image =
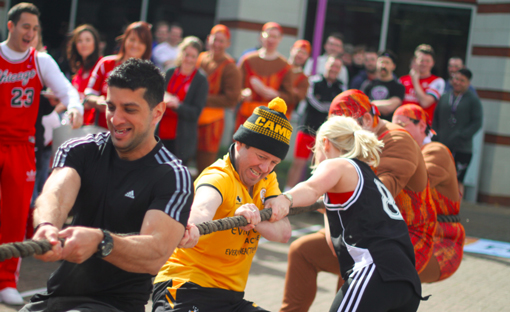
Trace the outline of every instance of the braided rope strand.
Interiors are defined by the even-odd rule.
[[[37,241],[31,240],[26,240],[28,241],[11,243],[0,245],[0,262],[15,257],[26,257],[34,255],[40,255],[45,253],[52,249],[52,245],[46,240]],[[235,216],[206,222],[196,225],[201,235],[205,235],[234,228],[248,225],[247,219],[243,216]],[[323,201],[317,201],[316,203],[306,207],[290,208],[288,216],[296,215],[301,213],[313,211],[324,207]],[[261,210],[260,209],[261,221],[266,221],[270,219],[272,214],[272,208],[268,208]],[[118,234],[122,236],[135,235],[139,233],[130,233],[128,234]]]
[[[37,241],[29,240],[24,242],[17,242],[5,244],[0,246],[0,262],[14,257],[27,257],[35,254],[40,255],[45,253],[50,250],[51,250],[52,246],[47,240]]]

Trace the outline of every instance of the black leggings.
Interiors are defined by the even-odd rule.
[[[330,312],[356,311],[361,312],[413,312],[417,311],[420,302],[420,298],[416,293],[411,283],[406,281],[401,281],[387,282],[383,281],[374,263],[354,273],[344,284],[337,294],[330,309]]]

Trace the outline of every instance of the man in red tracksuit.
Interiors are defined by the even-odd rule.
[[[49,87],[60,101],[69,108],[69,114],[75,128],[81,126],[83,110],[76,91],[62,73],[54,60],[46,53],[40,54],[29,45],[39,29],[39,10],[31,3],[20,3],[9,9],[7,26],[9,31],[8,39],[0,44],[0,185],[1,189],[0,212],[0,244],[19,241],[24,239],[29,208],[35,180],[35,124],[38,112],[40,93],[44,85]],[[17,257],[0,263],[0,301],[9,304],[23,304],[23,299],[16,289],[20,262]]]

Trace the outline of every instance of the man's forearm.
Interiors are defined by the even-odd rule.
[[[150,209],[145,215],[139,235],[124,236],[120,235],[112,234],[113,242],[113,248],[111,254],[103,259],[126,271],[136,273],[146,273],[156,275],[161,267],[169,258],[183,237],[185,228],[182,224],[169,216],[161,210]]]
[[[112,234],[114,241],[114,248],[111,255],[107,256],[104,260],[126,271],[134,273],[147,273],[152,275],[156,275],[161,267],[168,259],[175,249],[180,241],[184,233],[184,227],[175,221],[174,235],[168,236],[168,240],[149,235],[120,236]]]
[[[291,235],[291,226],[289,221],[287,217],[286,217],[278,221],[274,222],[265,221],[260,223],[256,226],[255,230],[261,234],[262,236],[270,241],[285,243],[290,239]]]
[[[81,183],[78,173],[72,168],[65,167],[63,168],[55,168],[45,184],[41,195],[36,199],[34,214],[34,225],[44,222],[50,222],[59,229],[63,226],[68,214],[75,202]]]
[[[419,103],[423,108],[427,108],[431,106],[435,101],[435,99],[432,95],[425,93],[425,92],[421,86],[418,81],[413,80],[413,86]]]
[[[400,98],[396,97],[392,97],[392,98],[384,100],[376,100],[372,101],[373,104],[377,106],[380,112],[384,114],[389,114],[396,110],[396,108],[400,106],[402,102]]]

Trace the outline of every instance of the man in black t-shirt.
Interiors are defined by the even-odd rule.
[[[46,261],[64,260],[59,268],[49,278],[47,292],[34,296],[21,311],[130,311],[143,312],[152,290],[151,276],[156,274],[172,253],[182,238],[187,223],[193,195],[193,187],[189,172],[176,157],[166,150],[153,133],[165,110],[163,99],[165,86],[163,77],[157,68],[148,61],[130,59],[115,69],[108,79],[107,121],[110,132],[70,140],[62,145],[55,156],[52,173],[35,205],[34,222],[36,226],[34,240],[47,239],[53,244],[52,250],[37,258]],[[62,230],[65,219],[72,208],[75,214],[72,225]],[[58,239],[65,239],[63,247]]]
[[[366,87],[365,92],[373,104],[377,106],[381,114],[381,118],[391,122],[393,113],[402,103],[405,93],[405,87],[396,80],[393,73],[396,67],[396,56],[391,50],[379,52],[377,62],[377,78],[375,79]]]

